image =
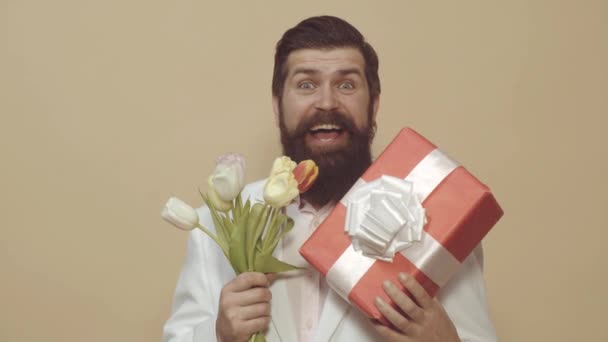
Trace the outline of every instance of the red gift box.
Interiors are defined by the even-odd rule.
[[[390,303],[391,301],[382,288],[382,282],[388,279],[399,285],[397,279],[398,273],[405,272],[415,277],[432,297],[457,270],[459,266],[500,218],[503,212],[488,188],[465,169],[440,151],[429,141],[411,129],[405,128],[400,132],[311,236],[300,249],[301,255],[314,267],[327,278],[329,285],[346,300],[352,303],[371,318],[383,319],[374,304],[375,297],[380,297]],[[346,203],[355,189],[384,175],[388,175],[414,182],[414,191],[425,209],[427,222],[424,228],[422,241],[396,254],[392,261],[377,260],[363,255],[353,249],[351,238],[344,230],[347,213]]]

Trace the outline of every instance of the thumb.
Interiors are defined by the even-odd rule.
[[[269,285],[271,284],[277,279],[278,275],[275,273],[267,273],[265,274],[269,283]]]

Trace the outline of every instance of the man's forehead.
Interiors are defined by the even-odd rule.
[[[344,47],[346,48],[320,49],[301,49],[291,52],[288,57],[286,65],[287,69],[288,77],[294,74],[295,72],[304,70],[309,71],[317,71],[323,73],[329,73],[338,72],[342,70],[357,70],[363,77],[365,66],[365,62],[363,57],[359,50],[354,48]]]

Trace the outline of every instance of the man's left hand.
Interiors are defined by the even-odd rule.
[[[455,327],[442,306],[437,300],[432,298],[413,277],[402,273],[398,276],[400,283],[413,295],[414,301],[405,293],[390,281],[386,281],[383,285],[385,291],[388,295],[397,305],[403,313],[399,312],[380,298],[376,298],[376,305],[379,310],[393,326],[394,330],[381,324],[375,324],[376,331],[388,341],[427,342],[437,342],[460,341]]]

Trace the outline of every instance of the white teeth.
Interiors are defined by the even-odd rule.
[[[311,130],[314,131],[323,129],[327,130],[331,130],[333,129],[338,130],[342,127],[336,125],[330,124],[319,124],[321,125],[317,125],[313,126]]]

